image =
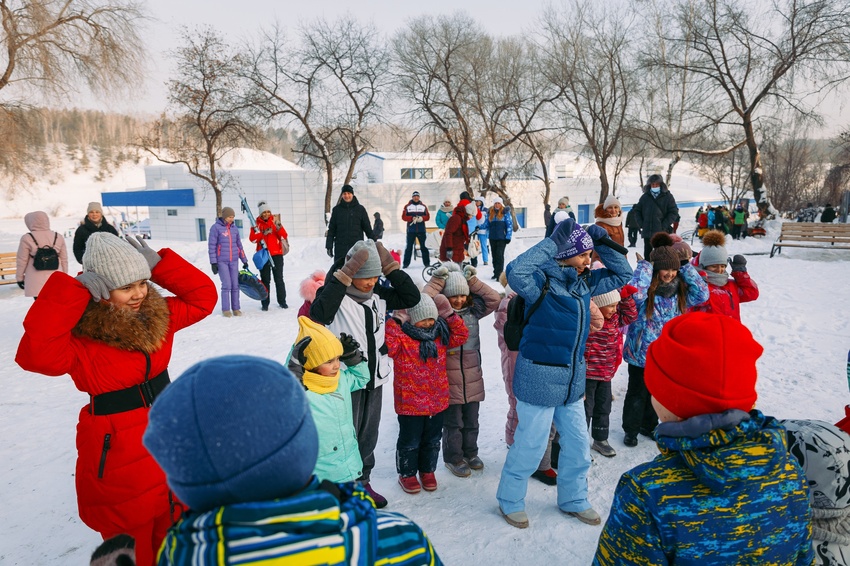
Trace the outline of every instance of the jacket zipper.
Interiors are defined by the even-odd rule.
[[[98,472],[98,478],[102,478],[103,476],[106,462],[107,454],[110,449],[111,433],[106,433],[104,438],[101,457]]]
[[[578,345],[583,334],[583,328],[585,316],[584,315],[584,307],[583,300],[577,296],[577,300],[579,308],[579,319],[578,332],[577,332],[572,354],[572,368],[570,380],[568,386],[567,396],[564,404],[566,405],[571,395],[571,391],[576,369],[576,363]]]
[[[459,364],[462,380],[462,396],[464,404],[468,403],[467,399],[466,384],[465,374],[463,364],[463,345],[461,345],[459,351]]]

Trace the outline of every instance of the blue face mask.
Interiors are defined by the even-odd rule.
[[[651,193],[655,196],[658,196],[660,193],[661,188],[659,187],[651,187],[650,189]]]

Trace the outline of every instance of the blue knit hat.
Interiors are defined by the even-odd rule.
[[[568,259],[581,254],[594,248],[593,240],[587,232],[576,222],[571,218],[560,222],[554,230],[559,231],[569,230],[569,235],[566,244],[559,245],[556,254],[554,258],[558,260]]]
[[[287,496],[303,488],[311,478],[318,457],[318,437],[303,387],[285,367],[271,360],[246,355],[231,355],[202,361],[189,368],[157,398],[151,409],[143,443],[165,473],[168,484],[175,494],[193,510],[201,512],[233,503],[263,501]]]

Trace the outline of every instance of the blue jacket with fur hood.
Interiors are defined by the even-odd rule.
[[[575,268],[561,266],[553,259],[558,249],[552,239],[546,238],[522,254],[509,264],[506,271],[510,287],[525,300],[526,313],[538,298],[548,277],[549,290],[523,331],[514,374],[513,389],[517,399],[538,406],[555,406],[581,400],[584,394],[586,369],[584,350],[589,330],[590,297],[623,287],[631,276],[631,268],[625,256],[607,247],[602,246],[595,248],[606,268],[585,271],[580,276]]]

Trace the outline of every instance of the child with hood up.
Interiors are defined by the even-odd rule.
[[[701,270],[700,274],[707,283],[709,291],[709,300],[702,304],[696,306],[690,310],[727,315],[740,321],[740,303],[754,301],[759,297],[759,290],[755,282],[751,278],[747,271],[747,259],[742,255],[735,255],[730,261],[725,245],[726,235],[719,231],[713,230],[706,233],[703,239],[704,247],[692,261]],[[727,271],[727,263],[731,263],[731,279]]]
[[[461,317],[468,331],[468,338],[465,343],[449,349],[446,368],[448,373],[450,396],[449,407],[445,410],[443,418],[443,459],[447,468],[457,477],[469,477],[472,470],[481,470],[485,466],[478,454],[479,412],[480,402],[484,400],[484,386],[480,347],[479,320],[494,312],[502,298],[494,289],[477,278],[475,268],[468,264],[462,270],[456,263],[448,262],[438,268],[422,292],[434,297],[441,294],[447,298],[455,313]]]
[[[387,321],[385,338],[389,356],[394,360],[396,368],[394,376],[394,401],[399,424],[399,435],[397,443],[396,463],[400,486],[406,493],[417,494],[423,487],[427,492],[438,489],[435,474],[442,433],[443,414],[449,403],[449,386],[446,371],[446,352],[467,342],[468,332],[462,318],[456,314],[445,297],[439,295],[434,299],[422,292],[420,300],[414,307],[398,311]],[[416,477],[418,471],[422,484]]]
[[[317,292],[325,283],[325,273],[320,270],[316,270],[307,278],[300,282],[299,293],[304,302],[299,309],[297,314],[299,317],[304,316],[309,316],[311,306],[316,297]]]
[[[288,361],[288,368],[304,386],[319,437],[319,455],[313,472],[319,479],[340,483],[354,481],[361,476],[363,467],[353,423],[351,393],[366,386],[371,377],[358,341],[345,333],[338,338],[325,327],[304,316],[298,318],[299,331]],[[347,367],[341,368],[340,361]]]

